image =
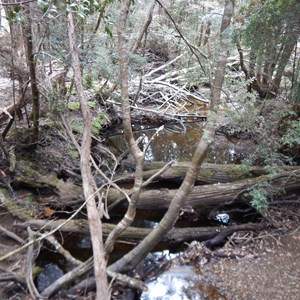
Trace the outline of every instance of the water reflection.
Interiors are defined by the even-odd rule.
[[[141,144],[143,149],[147,149],[145,159],[148,161],[159,161],[168,162],[173,160],[180,161],[190,161],[201,138],[203,128],[206,123],[203,122],[185,124],[184,127],[174,128],[173,125],[165,128],[156,134],[157,130],[156,128],[147,128],[143,126],[135,127],[135,138],[143,137],[142,138]],[[220,164],[235,163],[239,163],[240,158],[237,152],[237,146],[229,140],[223,135],[216,135],[214,140],[207,155],[206,162]],[[109,145],[117,151],[118,155],[125,152],[128,148],[124,138],[123,134],[117,134],[107,138]]]
[[[201,136],[202,132],[203,124],[201,123],[194,123],[192,124],[187,124],[186,129],[181,131],[177,131],[169,130],[168,128],[158,133],[150,145],[146,153],[146,159],[152,161],[163,161],[167,162],[172,160],[183,161],[189,160],[192,156],[194,151]],[[143,146],[145,148],[147,144],[149,138],[149,134],[153,135],[154,131],[147,133],[148,139],[144,139]]]
[[[200,299],[204,299],[201,290],[197,286],[198,276],[193,267],[187,265],[179,266],[173,265],[170,269],[159,276],[155,280],[148,283],[148,291],[143,293],[140,299],[143,300],[187,300],[191,299],[195,300]]]
[[[166,127],[155,135],[149,146],[148,144],[153,135],[156,133],[156,129],[143,129],[135,132],[135,137],[137,138],[141,136],[143,137],[142,144],[144,150],[148,146],[146,157],[146,161],[161,161],[168,162],[172,160],[182,161],[186,161],[191,159],[194,152],[201,137],[203,127],[205,123],[191,123],[187,124],[186,123],[184,128],[176,128]],[[108,138],[112,146],[121,153],[125,151],[127,147],[122,135],[116,135]]]

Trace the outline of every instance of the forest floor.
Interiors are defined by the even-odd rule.
[[[259,299],[270,300],[295,300],[299,299],[300,291],[300,207],[281,208],[271,212],[275,215],[289,214],[293,215],[294,219],[281,219],[282,225],[281,230],[276,230],[272,229],[258,234],[256,238],[245,238],[240,245],[233,245],[229,243],[216,252],[224,254],[225,258],[218,257],[212,253],[214,257],[207,263],[201,266],[201,278],[207,287],[214,287],[215,289],[207,289],[208,299],[247,300],[255,300]],[[213,294],[215,290],[218,290],[218,294]],[[283,232],[282,228],[287,228]],[[233,254],[236,258],[231,258]]]

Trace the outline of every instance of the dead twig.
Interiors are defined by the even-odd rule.
[[[29,291],[32,298],[33,299],[43,299],[39,293],[33,281],[32,271],[33,267],[34,254],[33,252],[34,248],[32,243],[28,248],[27,255],[26,263],[27,263],[26,277],[26,281],[27,287]],[[29,240],[33,240],[34,238],[34,233],[29,227],[27,228],[29,239]]]
[[[4,234],[17,242],[17,243],[22,244],[25,242],[24,240],[14,233],[8,230],[1,225],[0,226],[0,231],[4,233]]]

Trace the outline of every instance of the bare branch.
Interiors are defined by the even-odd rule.
[[[87,101],[84,91],[82,82],[80,64],[76,44],[75,30],[73,17],[73,13],[71,11],[68,15],[68,31],[70,50],[72,61],[72,65],[74,72],[74,79],[80,103],[84,126],[82,141],[80,152],[80,164],[82,179],[83,190],[86,199],[91,199],[86,204],[87,209],[93,250],[94,264],[94,269],[96,280],[97,293],[95,298],[98,300],[106,300],[110,298],[110,294],[106,274],[106,263],[103,244],[102,233],[102,227],[101,218],[103,215],[103,208],[97,209],[94,193],[94,180],[91,172],[90,165],[91,128],[91,118]]]
[[[29,291],[32,298],[33,299],[43,299],[35,286],[33,281],[33,277],[32,273],[33,265],[32,263],[34,259],[34,256],[33,249],[34,251],[33,244],[28,247],[27,256],[27,263],[26,280],[27,286]],[[27,228],[29,239],[30,240],[34,239],[34,233],[29,227]],[[38,247],[39,249],[39,244]]]

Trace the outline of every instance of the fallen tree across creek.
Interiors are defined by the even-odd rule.
[[[236,203],[244,201],[241,196],[261,184],[267,183],[266,190],[272,195],[284,191],[288,193],[300,190],[300,167],[287,167],[286,170],[279,173],[255,177],[247,176],[251,178],[223,183],[218,183],[195,186],[192,191],[185,200],[185,206],[189,206],[196,210],[202,210],[207,213],[212,209],[218,206],[234,202]],[[63,207],[70,205],[78,204],[82,202],[82,188],[71,181],[65,181],[60,179],[53,173],[47,174],[39,168],[39,171],[29,164],[17,162],[15,170],[14,182],[12,184],[23,186],[31,188],[41,194],[50,193],[53,198],[48,200],[50,204]],[[176,190],[164,188],[158,189],[150,189],[144,188],[138,201],[137,208],[141,210],[166,210],[169,206],[171,200],[176,192]],[[116,207],[126,207],[127,201],[121,191],[114,188],[110,188],[107,194],[107,204]],[[210,170],[215,170],[214,176],[225,178],[225,173],[231,170],[232,174],[236,174],[241,166],[230,165],[218,166],[204,165],[203,173],[209,166]],[[256,174],[266,172],[262,167],[249,167]],[[130,195],[131,190],[123,190]],[[225,171],[221,171],[223,167]]]
[[[218,183],[207,185],[195,186],[191,192],[187,197],[185,201],[185,206],[193,207],[193,209],[208,211],[213,208],[221,205],[244,201],[241,196],[261,184],[267,183],[265,189],[272,195],[284,191],[288,193],[300,190],[300,168],[296,170],[270,175],[265,175],[254,178],[250,178],[228,183]],[[164,189],[145,189],[141,194],[138,204],[138,209],[149,210],[156,210],[167,209],[177,190],[162,188]],[[108,196],[108,202],[111,203],[111,200],[116,198],[116,191],[111,190]]]
[[[194,240],[203,241],[210,239],[214,237],[219,234],[223,227],[213,226],[215,227],[201,227],[179,228],[173,228],[162,240],[162,242],[167,243],[174,243],[189,242]],[[15,224],[16,227],[25,229],[29,227],[34,230],[51,230],[61,225],[66,220],[32,220],[34,219],[21,223]],[[133,243],[138,242],[144,238],[150,233],[152,229],[148,228],[129,227],[126,231],[121,234],[118,240],[120,242],[131,242]],[[71,220],[61,227],[60,231],[63,232],[83,234],[89,234],[88,223],[86,220]],[[115,225],[111,224],[103,223],[103,236],[107,237],[112,230],[114,229]]]
[[[29,227],[34,230],[43,230],[50,232],[57,227],[62,232],[69,232],[89,234],[87,220],[70,220],[62,228],[58,227],[66,220],[42,220],[33,218],[45,217],[44,215],[32,214],[30,207],[38,208],[39,204],[43,207],[52,203],[58,208],[64,209],[68,205],[77,205],[83,202],[81,187],[70,180],[65,181],[58,178],[55,172],[50,173],[26,162],[17,161],[13,174],[11,183],[14,187],[15,195],[4,197],[4,188],[2,192],[1,202],[13,215],[24,221],[14,225],[20,229]],[[186,199],[185,206],[189,206],[196,210],[209,212],[220,205],[231,203],[239,203],[245,201],[241,196],[248,192],[259,184],[267,182],[269,185],[265,187],[271,194],[283,189],[287,192],[299,191],[300,183],[300,168],[294,168],[271,175],[265,174],[263,168],[258,167],[257,171],[265,175],[254,177],[254,173],[246,179],[222,183],[218,183],[196,186]],[[162,243],[189,242],[194,240],[207,241],[207,245],[214,246],[224,242],[228,235],[240,230],[247,231],[260,230],[261,226],[250,223],[226,227],[174,228],[162,238]],[[168,208],[170,202],[176,190],[164,189],[148,189],[144,188],[137,207],[144,210],[159,210],[163,211]],[[135,244],[144,238],[152,229],[130,227],[118,238],[118,242],[122,242]],[[126,200],[119,201],[124,195],[115,188],[111,188],[107,195],[108,205],[117,202],[122,206],[126,206]],[[17,187],[30,189],[38,194],[33,202],[31,195],[18,194]],[[103,224],[103,233],[104,239],[113,230],[114,224]],[[81,266],[88,272],[92,268],[92,263]],[[222,166],[215,166],[216,174],[222,174]],[[228,166],[233,170],[237,170],[235,166]],[[129,195],[130,190],[126,190]],[[121,207],[117,206],[117,211]],[[202,170],[205,170],[206,164]],[[77,274],[74,278],[78,278]]]
[[[201,169],[196,178],[196,184],[203,184],[222,183],[231,182],[243,179],[255,177],[270,174],[266,168],[259,166],[250,166],[231,164],[218,164],[204,163],[201,167]],[[189,162],[174,162],[169,168],[155,179],[155,181],[162,182],[166,181],[169,182],[180,183],[182,182],[190,164]],[[168,163],[155,161],[153,162],[144,162],[144,168],[143,179],[146,180],[155,174]],[[132,183],[134,178],[134,173],[128,173],[116,177],[115,179],[118,184],[127,183]],[[127,160],[121,163],[126,168],[134,169],[134,162],[131,160]],[[287,169],[291,170],[294,168],[289,168]]]

